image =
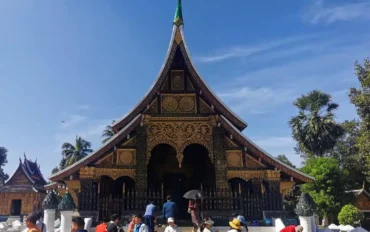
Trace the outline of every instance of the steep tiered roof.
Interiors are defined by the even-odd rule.
[[[229,133],[234,136],[237,141],[255,154],[260,157],[262,161],[271,165],[280,170],[284,173],[294,178],[297,183],[311,182],[315,179],[289,166],[273,157],[253,143],[241,131],[247,127],[247,123],[229,109],[216,95],[209,87],[197,71],[191,59],[184,35],[184,22],[182,14],[182,9],[181,0],[178,0],[178,3],[173,24],[171,39],[165,60],[156,79],[150,89],[135,107],[127,114],[113,125],[113,129],[117,133],[100,148],[88,156],[68,167],[54,174],[49,178],[53,181],[58,181],[76,172],[82,167],[86,166],[103,155],[108,151],[114,148],[115,145],[132,132],[133,132],[143,119],[142,116],[149,106],[158,95],[161,90],[171,69],[171,66],[174,61],[176,54],[180,54],[186,68],[190,76],[196,92],[209,102],[211,107],[215,114],[220,115],[219,119],[221,123]]]
[[[4,185],[0,187],[0,192],[36,192],[45,191],[43,186],[47,184],[41,173],[40,168],[36,161],[34,162],[30,160],[24,154],[24,158],[23,162],[20,158],[18,167],[14,173]]]

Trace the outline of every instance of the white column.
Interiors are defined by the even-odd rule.
[[[312,227],[312,221],[311,217],[307,216],[299,216],[300,225],[303,227],[303,232],[313,232]]]
[[[49,232],[54,232],[54,228],[55,216],[56,210],[54,209],[45,209],[44,212],[44,222],[46,226],[46,231]]]
[[[72,219],[73,211],[61,211],[61,221],[60,232],[69,232],[71,231]]]

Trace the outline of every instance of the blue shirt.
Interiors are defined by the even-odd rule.
[[[176,209],[176,203],[171,201],[166,202],[163,206],[163,214],[165,218],[174,217],[175,217]]]
[[[149,204],[148,206],[147,204],[146,210],[144,216],[154,216],[155,212],[156,214],[157,209],[155,205],[153,204]]]

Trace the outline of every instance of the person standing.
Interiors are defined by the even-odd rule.
[[[194,199],[189,200],[188,210],[191,215],[191,217],[193,225],[193,232],[195,232],[199,229],[201,232],[202,230],[200,222],[200,199],[197,197],[194,201]]]
[[[146,232],[150,231],[148,230],[148,226],[144,223],[142,222],[142,218],[143,219],[141,215],[136,215],[135,218],[135,225],[134,232]]]
[[[167,220],[168,224],[168,226],[166,227],[164,232],[180,232],[180,228],[174,223],[174,219],[173,217],[169,217]]]
[[[163,215],[166,221],[169,218],[175,218],[175,215],[177,211],[177,207],[175,202],[172,201],[172,199],[171,195],[168,195],[167,197],[167,201],[163,206]]]
[[[144,215],[145,221],[145,222],[148,227],[149,232],[154,232],[155,226],[155,218],[157,210],[157,207],[155,206],[153,201],[152,201],[146,206],[146,210]]]
[[[72,220],[72,231],[81,232],[86,232],[88,231],[84,229],[85,223],[83,218],[82,217],[78,217]]]
[[[108,218],[106,217],[104,217],[103,220],[103,222],[96,227],[96,232],[107,232],[107,226],[109,222]]]
[[[106,228],[107,230],[107,232],[119,232],[118,225],[119,220],[119,216],[117,214],[113,214],[111,217],[111,221],[108,223]]]
[[[29,214],[27,217],[26,221],[26,225],[28,229],[28,232],[41,232],[39,228],[37,227],[36,223],[38,218],[36,214]]]
[[[42,216],[42,212],[40,212],[37,214],[37,218],[38,218],[36,222],[37,227],[39,228],[41,232],[46,232],[46,225],[42,222],[41,217]]]

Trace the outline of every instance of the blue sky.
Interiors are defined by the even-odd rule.
[[[100,135],[105,126],[113,120],[121,117],[136,104],[152,84],[162,64],[168,47],[176,4],[177,0],[124,0],[100,1],[96,0],[62,1],[1,1],[0,6],[0,88],[0,145],[8,149],[8,163],[4,171],[12,174],[24,152],[32,159],[38,158],[44,176],[48,177],[52,168],[60,162],[60,145],[66,141],[72,142],[77,134],[93,143],[94,149],[101,145]],[[297,165],[301,160],[293,151],[294,146],[287,120],[297,112],[291,103],[300,95],[314,89],[318,89],[331,93],[335,102],[340,104],[337,116],[338,121],[355,118],[356,114],[347,97],[348,88],[358,84],[354,75],[353,66],[355,60],[362,60],[370,55],[370,2],[366,0],[295,0],[275,1],[271,0],[251,1],[240,0],[226,1],[215,0],[211,1],[183,0],[186,39],[197,69],[215,92],[250,125],[243,133],[273,155],[284,153]]]

